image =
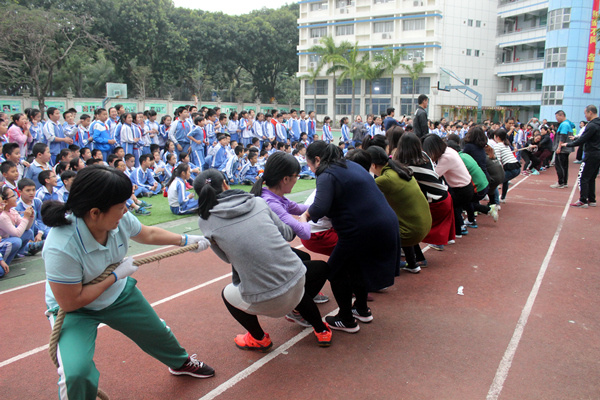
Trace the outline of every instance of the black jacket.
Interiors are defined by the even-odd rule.
[[[415,116],[413,124],[413,130],[417,137],[422,138],[429,133],[427,113],[425,109],[420,106],[418,106]]]
[[[585,159],[589,156],[600,157],[600,117],[596,117],[587,124],[583,133],[573,141],[565,146],[570,147],[576,147],[585,144],[584,151]]]

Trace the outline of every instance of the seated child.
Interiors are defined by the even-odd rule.
[[[234,156],[229,158],[227,161],[224,171],[223,171],[229,183],[230,184],[235,185],[239,184],[240,180],[241,162],[243,155],[243,146],[236,146],[234,150]]]
[[[3,240],[8,240],[11,244],[19,249],[17,253],[16,257],[23,257],[28,250],[31,256],[36,253],[43,247],[43,242],[33,242],[34,236],[32,228],[34,223],[34,210],[30,207],[24,211],[23,219],[15,209],[17,202],[17,197],[13,190],[5,186],[1,192],[0,208],[2,211],[0,215],[0,235]]]
[[[167,182],[168,192],[168,201],[172,213],[176,215],[181,215],[194,213],[198,207],[198,200],[194,199],[194,194],[186,192],[186,183],[190,178],[190,167],[187,163],[183,162],[174,169],[171,179]]]
[[[50,200],[58,200],[57,183],[57,177],[56,173],[52,170],[43,170],[38,176],[38,180],[41,185],[36,192],[35,197],[39,199],[43,202]]]
[[[132,194],[130,198],[126,202],[127,207],[130,211],[134,211],[136,214],[143,215],[149,215],[152,213],[148,209],[152,207],[152,205],[143,201],[139,200],[134,194],[134,186],[132,186]],[[114,164],[114,168],[122,172],[126,171],[126,166],[124,161],[117,159]]]
[[[3,176],[4,180],[4,185],[12,189],[19,197],[20,194],[17,188],[17,185],[19,174],[17,167],[12,161],[4,161],[0,166],[0,170]]]
[[[247,185],[253,185],[256,181],[258,177],[259,173],[257,164],[258,158],[258,153],[255,151],[250,151],[248,157],[248,162],[243,168],[240,174],[241,178],[242,184]]]
[[[76,177],[77,173],[69,170],[63,172],[60,176],[63,183],[63,185],[57,192],[58,197],[58,201],[66,203],[68,198],[70,189],[75,177]]]
[[[41,171],[51,169],[49,162],[51,158],[51,154],[48,145],[41,143],[36,143],[33,147],[32,152],[35,159],[27,169],[25,172],[24,177],[30,179],[35,182],[36,189],[40,188],[41,184],[39,183],[38,176]]]
[[[130,177],[134,183],[139,187],[135,192],[135,196],[140,196],[152,197],[152,196],[160,193],[162,189],[161,185],[154,179],[154,173],[150,168],[154,162],[150,154],[144,154],[139,157],[139,167],[134,170]]]
[[[34,222],[33,229],[36,240],[45,239],[50,230],[50,228],[43,223],[41,213],[42,201],[35,197],[36,191],[35,184],[31,179],[24,178],[19,181],[18,185],[21,196],[15,208],[20,215],[23,216],[26,209],[32,207],[34,211]]]

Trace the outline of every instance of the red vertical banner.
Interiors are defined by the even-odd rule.
[[[588,54],[586,62],[586,72],[584,86],[584,93],[591,93],[591,88],[592,84],[595,60],[596,47],[597,35],[600,0],[593,0],[593,8],[590,32],[588,47]]]

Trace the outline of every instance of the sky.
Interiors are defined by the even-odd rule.
[[[298,0],[174,0],[175,6],[180,7],[199,9],[206,11],[216,12],[220,11],[227,14],[234,15],[238,15],[248,13],[254,10],[264,8],[262,7],[273,8],[278,8],[286,4],[292,3]]]

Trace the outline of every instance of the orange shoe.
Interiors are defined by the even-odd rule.
[[[272,341],[271,341],[268,333],[266,333],[263,339],[259,341],[253,338],[251,334],[248,332],[245,334],[237,335],[234,341],[237,347],[243,350],[255,350],[263,352],[266,352],[270,350],[272,346]]]
[[[331,345],[332,336],[332,332],[328,324],[324,323],[327,330],[323,332],[318,332],[314,331],[316,338],[317,336],[318,345],[321,347],[327,347]]]

